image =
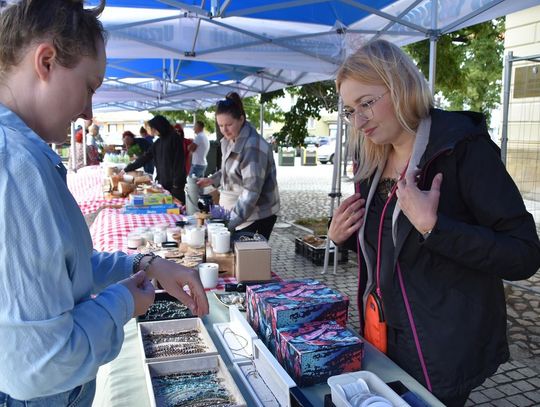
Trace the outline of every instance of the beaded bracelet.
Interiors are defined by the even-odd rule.
[[[138,253],[134,258],[132,265],[133,274],[135,274],[139,271],[139,267],[141,262],[144,257],[149,255],[148,253],[142,254],[144,253]]]
[[[151,265],[157,258],[161,258],[161,257],[151,252],[147,254],[147,256],[151,256],[151,258],[145,266],[143,270],[146,273]]]

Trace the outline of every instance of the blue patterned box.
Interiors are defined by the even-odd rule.
[[[314,279],[304,279],[302,280],[287,280],[265,284],[247,286],[246,296],[247,310],[247,318],[253,328],[272,353],[276,354],[277,329],[290,326],[298,323],[302,324],[311,322],[332,320],[344,327],[346,326],[349,298]]]
[[[331,376],[360,370],[363,354],[363,341],[347,329],[332,321],[325,321],[306,324],[300,324],[278,329],[277,359],[291,376],[298,386],[305,386],[325,382]]]

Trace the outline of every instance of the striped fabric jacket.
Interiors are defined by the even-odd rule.
[[[276,176],[276,168],[271,147],[258,133],[250,123],[246,121],[242,128],[238,137],[234,142],[223,138],[221,142],[222,157],[222,168],[211,177],[215,186],[221,185],[222,191],[231,191],[239,194],[236,204],[232,210],[228,229],[233,230],[239,225],[245,222],[251,222],[262,219],[278,213],[280,206],[280,202]]]

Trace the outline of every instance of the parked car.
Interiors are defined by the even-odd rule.
[[[318,145],[319,147],[325,145],[329,143],[330,139],[331,138],[324,136],[322,136],[318,138]]]
[[[299,157],[301,156],[302,148],[304,147],[313,146],[317,147],[319,146],[318,141],[318,137],[314,136],[307,136],[304,140],[303,144],[299,146],[296,147],[296,156]]]
[[[329,139],[328,143],[320,146],[317,150],[317,156],[320,163],[323,164],[329,163],[333,164],[334,155],[336,146],[336,141],[334,137],[333,139]]]

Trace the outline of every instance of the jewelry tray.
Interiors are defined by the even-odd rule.
[[[246,402],[235,383],[232,377],[228,371],[222,359],[219,355],[207,355],[209,356],[196,357],[188,359],[172,360],[145,364],[145,375],[151,407],[161,407],[156,402],[152,381],[152,377],[178,373],[197,372],[207,370],[212,370],[217,369],[219,377],[223,378],[225,386],[229,392],[234,398],[236,407],[247,407]]]
[[[156,290],[154,304],[158,301],[170,301],[182,305],[182,303],[176,298],[169,294],[164,290]],[[180,319],[180,317],[162,317],[158,319],[147,319],[147,313],[136,317],[137,322],[141,323],[144,322],[151,322],[167,320],[176,319]],[[195,317],[190,310],[186,307],[186,318],[193,318]]]
[[[186,318],[184,319],[180,319],[160,321],[142,322],[138,324],[138,333],[139,341],[144,362],[148,363],[150,362],[170,360],[185,359],[209,355],[217,355],[218,352],[203,323],[200,318]],[[143,336],[153,331],[160,331],[175,332],[191,330],[196,330],[199,332],[199,336],[207,349],[206,352],[181,355],[183,354],[151,358],[147,357],[144,347],[144,343]]]
[[[295,383],[262,342],[257,336],[243,315],[235,306],[229,307],[230,323],[214,323],[214,330],[240,377],[258,406],[263,407],[277,406],[286,407],[291,407],[291,402],[289,394],[291,388],[296,386]],[[259,394],[256,389],[266,389],[273,395],[274,403],[270,404],[269,394]],[[224,335],[224,331],[228,328],[237,335]],[[230,350],[239,348],[243,345],[246,345],[242,352]],[[253,367],[257,370],[257,375],[251,374]],[[240,336],[247,341],[244,341],[236,336]]]
[[[230,322],[218,323],[213,323],[213,328],[223,346],[230,361],[235,362],[251,358],[253,353],[253,341],[258,339],[257,335],[253,330],[246,319],[236,306],[229,306],[229,314]],[[233,332],[228,334],[231,330]]]

